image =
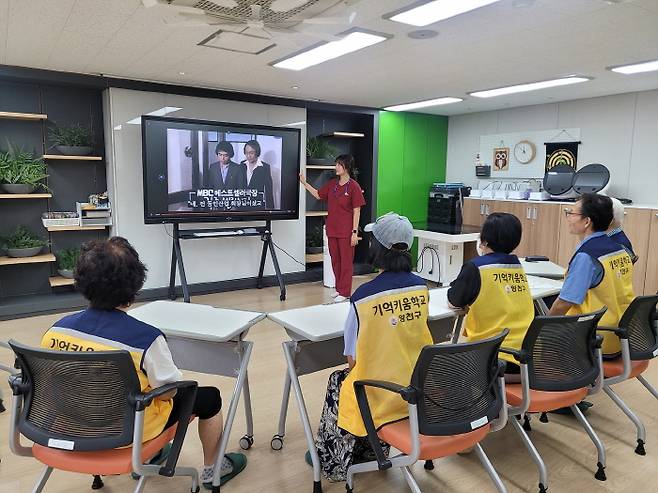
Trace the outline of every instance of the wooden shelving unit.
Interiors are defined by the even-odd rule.
[[[24,113],[14,112],[0,112],[0,119],[11,119],[16,120],[35,121],[46,120],[48,115],[44,114]]]
[[[14,265],[36,263],[40,263],[55,262],[56,258],[54,255],[49,253],[50,254],[45,254],[29,257],[16,258],[4,256],[0,257],[0,266],[9,265]]]
[[[31,194],[0,194],[0,199],[45,199],[52,198],[53,195],[49,193],[33,193]]]
[[[62,276],[54,276],[49,278],[49,283],[51,287],[70,286],[74,285],[74,279],[66,278]]]
[[[305,215],[307,216],[305,217],[319,217],[326,216],[328,215],[328,211],[306,211]]]
[[[360,132],[335,131],[321,134],[320,136],[323,137],[349,138],[361,138],[365,137],[365,134]]]
[[[306,165],[306,169],[325,170],[335,170],[335,166],[329,165]]]
[[[101,161],[104,159],[100,156],[79,156],[57,155],[45,154],[41,157],[44,159],[51,160],[70,160],[91,161]]]
[[[306,254],[305,257],[306,263],[318,263],[323,261],[323,253],[319,253],[317,254]]]
[[[100,225],[95,226],[51,226],[46,228],[50,232],[76,231],[100,230],[104,230],[108,226]]]

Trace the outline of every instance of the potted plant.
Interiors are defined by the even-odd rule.
[[[42,159],[35,157],[33,153],[23,150],[16,149],[8,145],[9,151],[0,152],[0,182],[2,187],[7,193],[26,194],[31,193],[37,188],[48,189],[43,180],[49,176],[46,173],[46,165]]]
[[[91,153],[93,149],[93,141],[91,132],[88,128],[79,124],[75,124],[67,127],[59,127],[51,128],[49,132],[50,138],[58,152],[65,155],[83,156]]]
[[[306,254],[317,254],[323,252],[323,229],[321,224],[318,224],[309,231],[307,235],[306,242]]]
[[[69,279],[73,279],[73,274],[77,260],[80,254],[79,248],[69,248],[61,250],[56,254],[58,265],[58,272],[61,276]]]
[[[9,236],[2,238],[2,246],[10,257],[29,257],[38,255],[46,244],[47,242],[38,236],[28,230],[20,224]]]
[[[307,139],[306,146],[307,160],[307,164],[324,165],[333,165],[337,153],[337,149],[329,144],[326,140],[320,137],[312,137]]]

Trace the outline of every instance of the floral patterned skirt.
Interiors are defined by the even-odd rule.
[[[374,453],[366,437],[357,437],[338,427],[337,423],[338,417],[338,409],[340,390],[343,382],[349,373],[348,369],[334,371],[329,378],[325,400],[317,436],[315,442],[323,474],[327,480],[334,482],[346,480],[348,468],[354,463],[375,460]],[[387,456],[389,452],[390,446],[382,442],[382,446]]]

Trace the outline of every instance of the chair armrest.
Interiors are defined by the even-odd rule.
[[[598,326],[597,331],[611,332],[618,336],[621,339],[627,339],[628,337],[628,333],[627,329],[618,327],[612,327]]]
[[[512,355],[518,362],[522,364],[526,364],[529,362],[531,355],[527,351],[523,350],[518,350],[501,346],[498,351],[501,352]]]
[[[191,418],[198,385],[196,381],[178,381],[157,388],[145,394],[140,394],[134,397],[135,407],[136,411],[142,411],[156,398],[173,390],[178,390],[178,397],[182,402],[180,415],[177,424],[177,429],[167,461],[159,470],[159,474],[163,476],[172,477],[175,473],[176,465],[181,451],[187,428]]]
[[[604,340],[603,336],[596,334],[595,337],[594,344],[594,348],[596,349],[600,349],[602,346]]]
[[[497,377],[504,377],[507,363],[505,360],[499,359],[498,358],[497,365]]]
[[[354,381],[354,388],[359,409],[366,429],[369,442],[372,448],[375,453],[379,469],[384,470],[392,467],[391,461],[385,457],[374,423],[367,397],[366,386],[377,388],[397,393],[408,402],[415,404],[417,397],[417,391],[411,387],[405,387],[391,382],[367,380]]]
[[[10,387],[14,396],[22,395],[29,389],[29,385],[23,384],[22,380],[22,376],[19,374],[11,374],[8,379]]]

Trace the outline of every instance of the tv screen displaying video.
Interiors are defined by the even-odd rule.
[[[262,126],[184,119],[142,116],[142,128],[145,223],[293,219],[297,219],[299,211],[300,130],[294,128]]]

